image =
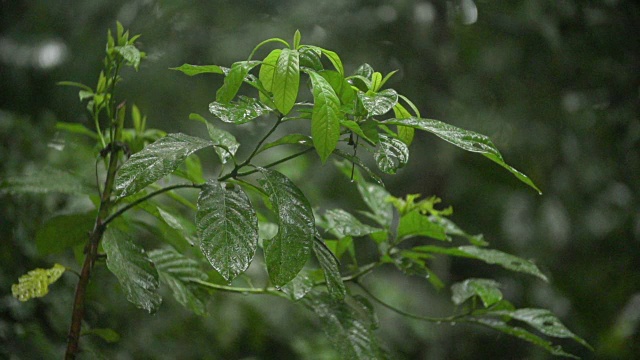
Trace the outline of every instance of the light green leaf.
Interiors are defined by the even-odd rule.
[[[94,226],[96,215],[94,211],[89,213],[62,215],[50,219],[40,228],[36,234],[36,244],[39,254],[43,255],[47,255],[61,252],[87,241],[90,232]]]
[[[196,223],[201,250],[211,264],[225,280],[230,281],[246,270],[250,264],[255,252],[258,241],[258,221],[257,216],[246,194],[238,186],[230,190],[222,184],[214,180],[210,180],[203,186],[198,199],[198,210],[196,214]]]
[[[415,129],[411,127],[404,126],[398,125],[397,128],[398,138],[402,141],[409,146],[412,142],[414,137]],[[406,118],[410,118],[411,115],[406,108],[399,103],[396,103],[393,108],[395,117],[401,119]]]
[[[264,242],[264,248],[267,267],[271,281],[277,286],[281,286],[292,280],[303,267],[309,258],[313,239],[316,231],[313,213],[308,201],[301,191],[287,177],[276,171],[264,169],[260,169],[263,176],[259,181],[265,191],[269,195],[269,199],[276,211],[279,229],[275,237]]]
[[[306,46],[302,46],[299,50],[300,66],[301,68],[305,67],[318,72],[323,70],[323,66],[321,60],[320,61],[321,52],[318,52],[314,49]]]
[[[92,195],[96,194],[96,190],[84,182],[81,178],[74,174],[46,166],[44,168],[19,176],[5,178],[0,183],[0,193],[9,193],[13,194],[20,193],[62,193],[76,195],[81,194],[88,195]]]
[[[259,153],[274,147],[282,145],[295,144],[303,145],[307,146],[311,146],[313,142],[312,138],[306,135],[298,134],[288,134],[279,139],[264,145],[259,149],[257,153]]]
[[[452,221],[446,218],[439,216],[429,216],[429,219],[433,222],[441,226],[444,230],[447,235],[459,236],[467,239],[472,245],[479,246],[486,246],[490,244],[486,241],[485,241],[482,234],[476,235],[471,235],[465,232]]]
[[[555,345],[548,341],[524,329],[517,327],[513,327],[498,319],[479,318],[468,320],[470,321],[502,332],[509,335],[519,338],[546,350],[551,354],[556,356],[560,356],[577,359],[581,359],[580,358],[564,351],[561,346]]]
[[[127,62],[128,64],[132,66],[138,71],[141,59],[141,54],[139,50],[133,45],[125,45],[123,46],[116,46],[115,49]]]
[[[419,210],[414,210],[402,216],[399,223],[397,236],[399,241],[405,240],[412,237],[421,236],[425,236],[440,240],[448,240],[444,229],[439,225],[431,221],[428,216],[421,214]]]
[[[293,48],[296,49],[298,49],[300,45],[301,38],[301,34],[299,30],[296,30],[296,31],[294,34]]]
[[[110,328],[94,328],[82,332],[82,335],[94,335],[99,337],[109,343],[114,343],[119,341],[121,337],[116,331]]]
[[[158,216],[171,228],[177,231],[187,242],[193,246],[194,242],[194,235],[196,231],[196,228],[192,221],[185,218],[180,215],[168,212],[160,207],[156,207],[158,212]]]
[[[172,249],[158,249],[149,252],[149,256],[159,273],[160,281],[168,286],[171,290],[175,299],[181,304],[192,311],[197,315],[203,315],[207,313],[204,296],[199,287],[189,283],[195,280],[207,280],[207,275],[201,271],[198,262],[186,257]]]
[[[72,133],[88,136],[95,140],[99,139],[97,133],[89,129],[85,126],[81,124],[77,123],[64,122],[60,121],[56,123],[56,129]]]
[[[225,164],[231,157],[235,156],[240,144],[232,134],[224,130],[218,128],[206,121],[206,125],[208,130],[209,136],[213,143],[215,152],[216,152],[222,164]]]
[[[393,119],[383,122],[386,124],[392,124],[411,127],[425,131],[430,132],[444,140],[457,146],[467,151],[480,153],[509,171],[517,178],[537,191],[541,194],[541,192],[537,187],[527,176],[505,163],[499,151],[487,136],[453,126],[436,120],[412,117],[407,119]]]
[[[323,217],[326,220],[327,230],[339,238],[347,236],[361,237],[381,230],[381,229],[366,225],[361,222],[351,214],[341,209],[333,209],[326,211]]]
[[[224,83],[218,90],[216,94],[216,101],[225,104],[231,102],[237,93],[246,77],[251,69],[260,63],[255,61],[251,62],[243,61],[241,62],[237,62],[232,65],[231,69],[224,79]]]
[[[321,49],[322,54],[323,54],[328,58],[335,68],[340,74],[344,76],[344,68],[342,63],[338,54],[332,51],[325,49]]]
[[[26,274],[21,276],[18,280],[18,284],[13,284],[11,287],[12,295],[20,301],[24,302],[34,298],[45,296],[49,291],[48,286],[57,281],[66,270],[64,266],[56,263],[52,268],[46,269],[38,268],[30,271]]]
[[[342,358],[358,360],[383,359],[385,356],[379,346],[374,331],[376,324],[376,319],[372,317],[370,304],[365,303],[361,297],[348,298],[343,301],[337,301],[327,293],[311,292],[300,301],[319,317],[323,330],[340,354]]]
[[[383,134],[379,134],[380,141],[377,146],[373,156],[380,170],[388,174],[395,174],[398,169],[405,166],[409,159],[409,151],[407,145],[401,141]]]
[[[133,242],[129,235],[112,227],[108,227],[103,236],[103,247],[107,256],[106,266],[118,279],[127,300],[134,304],[139,308],[147,310],[150,314],[157,311],[162,301],[162,299],[157,292],[159,286],[158,273],[153,264],[143,249]]]
[[[350,130],[355,134],[359,136],[368,142],[373,145],[377,144],[379,141],[379,137],[377,136],[374,138],[369,138],[365,133],[358,123],[352,120],[347,120],[341,119],[340,124],[346,128]],[[378,135],[376,131],[375,135]]]
[[[345,298],[346,294],[346,288],[342,279],[339,268],[339,264],[334,254],[327,247],[321,239],[317,238],[313,245],[314,252],[323,271],[328,291],[333,298],[337,300],[341,300]]]
[[[223,70],[220,66],[214,65],[196,65],[184,64],[179,67],[169,68],[172,70],[180,71],[186,75],[192,76],[200,74],[207,73],[224,74]]]
[[[525,308],[509,311],[503,310],[490,312],[489,315],[506,316],[526,323],[542,333],[549,336],[559,338],[570,338],[588,348],[592,349],[590,345],[584,340],[573,333],[562,324],[559,319],[548,310],[544,309],[530,308]]]
[[[286,115],[290,112],[296,101],[298,94],[300,78],[299,67],[299,54],[297,50],[292,50],[284,48],[281,52],[276,63],[272,86],[271,90],[273,94],[274,102],[278,111],[284,115]]]
[[[503,296],[500,290],[501,285],[496,281],[489,279],[480,279],[472,278],[454,284],[451,286],[452,294],[452,300],[456,305],[460,305],[469,299],[475,296],[479,296],[486,308],[502,300]]]
[[[216,101],[209,104],[209,111],[223,122],[235,124],[243,124],[248,122],[271,111],[270,108],[262,103],[257,99],[244,96],[240,96],[238,102],[220,102]]]
[[[281,49],[275,49],[266,56],[262,62],[259,73],[259,79],[264,89],[272,94],[273,84],[273,78],[275,73],[276,65],[282,51]],[[265,94],[261,93],[259,95],[261,102],[267,103],[269,100]]]
[[[473,258],[491,264],[496,264],[513,271],[529,274],[537,277],[545,281],[548,281],[547,277],[541,272],[535,264],[529,261],[510,254],[505,253],[494,249],[486,249],[474,246],[462,246],[455,248],[445,248],[437,246],[420,246],[413,248],[413,250],[431,253],[438,253],[461,257]]]
[[[393,109],[394,105],[396,105],[398,101],[398,95],[395,90],[391,89],[387,89],[380,92],[376,93],[372,95],[368,95],[362,92],[359,92],[358,95],[364,107],[367,111],[370,116],[376,116],[385,114]]]
[[[314,145],[323,163],[328,157],[334,150],[338,142],[340,135],[340,102],[335,92],[328,82],[321,76],[314,72],[308,72],[312,83],[314,100],[314,104],[312,116],[312,127],[311,131]]]
[[[369,64],[365,63],[357,68],[354,74],[354,75],[358,75],[363,77],[366,79],[371,80],[374,70]]]
[[[175,133],[166,136],[147,146],[141,151],[131,156],[122,166],[115,181],[115,189],[119,196],[123,197],[131,195],[176,170],[181,163],[191,154],[198,150],[212,145],[211,141],[186,135],[181,133]]]
[[[336,94],[339,98],[342,104],[349,105],[353,105],[354,101],[356,97],[356,93],[348,82],[343,75],[336,71],[330,71],[327,70],[318,72],[331,86]]]

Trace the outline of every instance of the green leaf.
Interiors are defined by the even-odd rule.
[[[264,145],[259,149],[257,153],[259,153],[274,147],[282,145],[297,144],[302,145],[311,146],[313,142],[312,138],[306,135],[298,134],[288,134],[279,139]]]
[[[180,71],[186,75],[191,76],[206,73],[224,74],[223,70],[220,66],[214,65],[203,65],[205,66],[197,65],[191,65],[185,63],[179,67],[169,68],[172,70]]]
[[[454,284],[451,286],[452,294],[452,300],[456,305],[460,305],[469,299],[475,296],[479,296],[486,308],[502,300],[503,296],[500,290],[501,285],[496,281],[489,279],[480,279],[472,278]]]
[[[429,216],[429,219],[433,222],[441,226],[444,230],[447,235],[459,236],[467,239],[472,245],[479,246],[486,246],[490,244],[485,241],[482,234],[476,235],[471,235],[467,233],[460,228],[452,221],[446,218],[438,216]]]
[[[209,111],[223,122],[235,124],[243,124],[248,122],[271,111],[270,108],[262,103],[257,99],[244,96],[240,96],[238,102],[213,102],[209,104]]]
[[[296,30],[296,31],[294,34],[293,48],[296,49],[298,49],[300,45],[301,38],[301,34],[299,30]]]
[[[405,166],[409,159],[409,151],[407,145],[401,141],[383,134],[379,134],[380,141],[377,146],[373,156],[380,170],[388,174],[395,174],[398,169]]]
[[[570,338],[588,348],[592,349],[590,345],[584,340],[573,333],[562,324],[559,319],[548,310],[544,309],[530,308],[525,308],[509,311],[504,310],[498,311],[493,311],[487,314],[491,315],[506,316],[526,323],[542,333],[548,336],[559,338]]]
[[[489,264],[496,264],[513,271],[529,274],[537,277],[545,281],[548,281],[547,277],[540,271],[536,265],[529,261],[510,254],[505,253],[494,249],[486,249],[474,246],[462,246],[455,248],[445,248],[437,246],[419,246],[412,249],[418,251],[445,254],[453,256],[464,257],[480,260]]]
[[[259,181],[277,212],[278,232],[274,238],[264,242],[264,248],[267,267],[271,281],[277,286],[282,286],[294,278],[303,267],[309,258],[313,239],[316,231],[313,213],[308,201],[301,191],[287,177],[276,171],[264,169],[260,169],[263,176]]]
[[[578,359],[580,358],[564,351],[561,346],[555,346],[550,342],[538,336],[533,334],[526,330],[518,327],[513,327],[500,320],[494,319],[480,318],[478,319],[471,319],[470,321],[502,332],[509,335],[519,338],[546,350],[551,354],[557,356],[569,357],[570,358]]]
[[[272,94],[273,84],[273,78],[275,73],[276,65],[282,51],[281,49],[275,49],[266,56],[262,62],[259,73],[259,79],[264,89]],[[265,94],[259,93],[260,101],[267,103],[269,100]]]
[[[398,125],[397,128],[398,138],[402,141],[408,146],[412,143],[414,137],[415,129],[411,127],[403,126]],[[399,103],[396,103],[393,108],[395,117],[401,119],[406,118],[410,118],[411,115],[406,108]]]
[[[123,46],[116,46],[115,49],[127,62],[128,64],[132,66],[138,71],[141,59],[141,54],[139,50],[133,45],[125,45]]]
[[[356,93],[348,82],[343,75],[336,71],[330,71],[326,70],[318,72],[331,86],[336,94],[339,98],[342,104],[351,105],[354,101],[356,97]]]
[[[99,139],[97,133],[89,129],[83,125],[78,123],[62,122],[60,121],[56,123],[56,129],[72,133],[88,136],[95,140]]]
[[[62,193],[74,195],[82,194],[87,195],[92,195],[96,194],[96,190],[92,187],[84,182],[81,178],[74,174],[46,166],[44,168],[19,176],[5,178],[0,183],[0,193],[9,193],[13,194],[20,193]]]
[[[312,127],[311,131],[314,145],[323,163],[324,163],[335,148],[338,142],[340,135],[340,121],[341,117],[340,108],[340,102],[336,94],[331,86],[323,77],[312,71],[308,73],[312,83],[314,100],[314,104],[312,116]]]
[[[300,78],[299,67],[299,54],[297,50],[292,50],[284,48],[281,52],[276,63],[272,86],[271,90],[273,94],[274,102],[278,111],[284,115],[286,115],[290,112],[296,101],[298,94]]]
[[[369,116],[376,116],[385,114],[393,109],[394,105],[396,105],[398,101],[398,95],[395,90],[391,89],[387,89],[380,92],[370,95],[360,92],[359,91],[358,96],[367,112],[368,112]]]
[[[150,259],[148,258],[143,249],[133,242],[129,235],[112,227],[108,227],[103,236],[103,247],[107,256],[106,266],[118,279],[127,300],[134,304],[139,308],[147,310],[150,313],[155,313],[163,300],[157,292],[159,284],[158,273]]]
[[[308,292],[312,290],[314,283],[309,271],[301,271],[296,277],[281,288],[283,292],[289,296],[291,300],[296,301],[304,297]]]
[[[246,270],[250,264],[255,252],[258,241],[258,221],[257,216],[246,194],[238,186],[230,190],[222,184],[214,180],[210,180],[203,186],[198,199],[198,210],[196,214],[196,223],[201,250],[214,268],[225,280],[230,281]]]
[[[93,89],[86,85],[78,82],[68,81],[60,81],[55,84],[62,86],[66,86],[77,87],[82,89],[88,92],[93,93]]]
[[[505,163],[499,151],[487,136],[453,126],[436,120],[412,117],[407,119],[393,119],[383,122],[386,124],[392,124],[406,126],[430,132],[444,140],[457,146],[467,151],[480,153],[509,171],[517,178],[537,191],[541,194],[541,192],[537,187],[527,176]]]
[[[166,136],[147,146],[141,151],[131,156],[122,166],[115,181],[115,189],[120,197],[125,197],[133,194],[176,170],[181,163],[191,154],[205,147],[212,146],[212,142],[199,138],[190,136],[180,133],[175,133]]]
[[[350,130],[355,134],[359,136],[368,142],[373,145],[377,144],[379,142],[379,138],[377,132],[373,133],[376,135],[374,138],[369,138],[365,132],[363,130],[358,123],[352,120],[346,120],[342,119],[340,122],[341,125]]]
[[[381,229],[366,225],[361,222],[351,214],[341,209],[334,209],[326,211],[323,217],[326,220],[327,230],[339,238],[342,238],[346,236],[361,237],[381,230]]]
[[[313,250],[323,271],[328,291],[333,298],[337,300],[341,300],[345,298],[346,294],[346,288],[342,279],[339,268],[339,264],[334,254],[327,247],[321,239],[317,238],[316,239],[313,244]]]
[[[342,63],[338,54],[332,51],[325,49],[320,48],[321,52],[328,58],[338,72],[343,76],[344,76],[344,68]]]
[[[61,252],[83,243],[87,241],[90,232],[94,226],[96,216],[95,212],[78,214],[61,215],[48,220],[36,233],[36,244],[39,254],[43,255],[47,255]]]
[[[304,305],[315,313],[319,318],[324,331],[327,336],[344,359],[365,360],[386,358],[378,344],[374,331],[377,322],[372,316],[370,304],[364,302],[364,299],[360,297],[348,298],[343,301],[337,301],[328,294],[315,292],[311,292],[301,300]]]
[[[216,152],[222,164],[225,164],[231,157],[235,156],[240,144],[232,134],[224,130],[218,128],[206,121],[206,125],[208,130],[209,136],[213,143],[215,152]]]
[[[399,241],[402,241],[412,237],[421,236],[425,236],[440,240],[448,240],[444,229],[439,225],[431,221],[428,216],[421,214],[419,210],[414,210],[402,216],[399,223],[397,236]]]
[[[119,341],[121,337],[115,330],[108,328],[94,328],[82,332],[82,335],[93,335],[97,336],[101,338],[105,341],[109,343],[114,343]]]
[[[319,72],[323,70],[323,66],[321,60],[320,61],[321,52],[318,52],[314,49],[306,46],[302,46],[299,50],[300,67],[302,68],[305,67],[312,70]]]
[[[237,62],[232,65],[231,69],[225,78],[222,87],[219,88],[216,94],[216,101],[225,104],[231,102],[239,90],[245,78],[251,69],[256,66],[260,62],[251,62],[243,61],[241,62]]]
[[[172,249],[159,249],[149,252],[149,257],[153,262],[159,274],[160,281],[168,286],[171,290],[175,299],[181,304],[192,311],[197,315],[205,315],[207,311],[204,296],[199,287],[190,284],[191,281],[198,280],[207,280],[207,275],[201,271],[198,262],[186,257]]]
[[[160,207],[156,207],[158,212],[158,216],[171,228],[177,231],[187,242],[193,246],[195,242],[193,236],[196,231],[196,226],[190,221],[180,215],[168,212]]]
[[[343,158],[356,165],[367,173],[368,176],[380,185],[384,185],[384,184],[381,178],[364,164],[359,158],[339,149],[334,149],[333,154]]]
[[[393,205],[387,200],[391,197],[390,193],[382,186],[366,182],[360,174],[359,171],[354,171],[354,179],[357,183],[357,189],[365,203],[373,213],[370,217],[372,218],[382,226],[387,227],[390,225],[393,214]],[[351,166],[347,167],[345,163],[341,164],[337,164],[345,175],[350,176],[351,174]]]
[[[26,274],[21,276],[18,280],[18,284],[13,284],[11,287],[12,295],[20,301],[24,302],[37,297],[43,297],[47,294],[49,290],[48,286],[57,281],[66,270],[64,266],[56,263],[52,268],[46,269],[38,268],[30,271]]]

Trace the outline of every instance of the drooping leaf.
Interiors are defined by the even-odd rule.
[[[222,86],[218,90],[216,94],[216,101],[225,104],[231,102],[237,93],[246,77],[251,69],[261,63],[257,61],[242,61],[234,63],[225,78]]]
[[[407,119],[393,119],[383,122],[386,124],[392,124],[410,127],[430,132],[444,140],[461,148],[468,151],[480,153],[491,160],[503,167],[513,174],[514,176],[540,193],[542,193],[533,182],[525,175],[509,165],[505,163],[499,151],[488,137],[474,132],[455,127],[437,120],[412,117]]]
[[[89,129],[85,126],[83,124],[58,121],[56,124],[56,129],[68,132],[87,136],[95,140],[98,140],[98,136],[96,132]]]
[[[382,230],[362,223],[351,214],[341,209],[332,209],[326,211],[323,217],[324,217],[327,226],[327,230],[335,235],[339,238],[342,238],[346,236],[351,236],[358,237],[367,235]]]
[[[335,92],[328,82],[321,76],[314,72],[309,72],[310,77],[313,89],[314,103],[312,118],[312,127],[311,131],[314,145],[322,161],[324,163],[337,145],[340,135],[340,120],[341,116],[340,109],[340,102]]]
[[[258,151],[258,153],[262,152],[271,148],[282,145],[294,144],[298,144],[307,146],[311,146],[313,142],[312,138],[306,135],[298,134],[288,134],[279,139],[272,142],[267,143],[261,147]]]
[[[96,194],[96,190],[86,183],[79,177],[71,173],[53,168],[47,166],[36,171],[19,176],[5,178],[0,183],[0,193],[8,192],[12,194],[23,193],[61,193],[77,195],[79,194],[90,195]]]
[[[276,63],[272,86],[271,90],[273,94],[274,102],[278,111],[284,115],[288,114],[295,104],[298,94],[300,78],[299,67],[299,55],[298,51],[284,48],[281,52]]]
[[[131,156],[122,166],[115,181],[115,189],[119,194],[120,197],[128,196],[137,192],[152,183],[171,173],[191,154],[198,150],[212,145],[211,141],[186,135],[181,133],[170,134],[147,146],[141,151]]]
[[[544,334],[548,336],[559,338],[570,338],[588,348],[591,349],[591,346],[584,340],[573,333],[562,324],[559,319],[548,310],[544,309],[530,308],[525,308],[509,311],[503,310],[490,312],[489,315],[506,316],[524,322]]]
[[[265,90],[271,93],[273,88],[273,78],[275,73],[276,65],[282,51],[281,49],[275,49],[266,56],[262,62],[259,73],[259,79],[263,86]],[[268,97],[265,94],[261,93],[259,95],[261,101],[266,102],[268,101]]]
[[[407,145],[401,141],[383,134],[381,133],[379,137],[380,141],[374,153],[374,158],[380,170],[389,174],[395,174],[398,169],[404,167],[408,161],[409,157],[409,151]]]
[[[299,50],[300,66],[301,68],[305,67],[318,72],[323,70],[323,66],[321,60],[320,61],[321,52],[318,52],[313,49],[306,46],[302,46]]]
[[[429,216],[430,221],[434,222],[442,227],[447,235],[459,236],[467,239],[472,245],[479,246],[486,246],[490,244],[486,241],[485,241],[482,234],[477,235],[473,235],[469,234],[464,231],[457,225],[454,222],[447,218],[439,216]]]
[[[519,338],[546,350],[551,354],[556,356],[560,356],[577,359],[580,358],[564,351],[561,346],[555,345],[548,341],[524,329],[517,327],[513,327],[501,320],[485,318],[480,318],[476,319],[472,319],[471,321],[502,332],[509,335]]]
[[[224,74],[223,70],[220,66],[214,65],[191,65],[185,63],[179,67],[169,68],[172,70],[180,71],[186,75],[192,76],[205,73]]]
[[[262,103],[257,99],[244,96],[240,96],[237,102],[220,102],[216,101],[209,104],[209,111],[223,122],[237,124],[243,124],[248,122],[271,111],[270,108]]]
[[[431,221],[428,216],[421,214],[419,210],[416,209],[402,216],[399,223],[397,236],[399,241],[400,241],[417,236],[425,236],[440,240],[448,240],[444,229],[439,225]]]
[[[235,155],[240,145],[240,144],[232,134],[227,131],[221,129],[216,127],[210,123],[205,120],[205,123],[207,127],[210,139],[211,139],[214,146],[214,149],[221,161],[224,165],[231,157]]]
[[[90,232],[94,226],[96,215],[95,211],[88,213],[61,215],[48,220],[36,233],[36,244],[39,254],[43,255],[47,255],[61,252],[87,241]]]
[[[391,89],[387,89],[371,95],[361,92],[358,93],[358,97],[359,97],[364,107],[367,111],[370,116],[376,116],[385,114],[391,110],[397,104],[398,100],[398,95],[395,90]]]
[[[181,304],[198,315],[202,315],[206,314],[206,302],[203,294],[197,286],[195,286],[189,283],[194,280],[207,280],[207,275],[200,270],[198,262],[186,257],[172,249],[158,249],[149,252],[149,257],[154,263],[159,275],[160,281],[168,286],[171,290],[175,299]]]
[[[346,289],[340,273],[339,266],[335,256],[331,252],[321,241],[321,239],[315,239],[318,241],[314,241],[313,248],[314,252],[323,271],[328,291],[333,298],[337,300],[341,300],[345,298],[346,294]]]
[[[143,249],[132,240],[129,235],[113,227],[108,227],[104,234],[102,244],[107,256],[106,266],[117,278],[128,301],[140,308],[146,310],[150,313],[157,311],[162,301],[161,297],[157,292],[159,286],[158,273],[153,264]]]
[[[474,246],[462,246],[454,248],[447,248],[436,246],[417,246],[414,250],[423,252],[447,254],[452,256],[472,258],[491,264],[499,265],[509,270],[529,274],[537,277],[545,281],[548,281],[547,277],[541,272],[535,264],[529,261],[510,254],[505,253],[501,251],[493,249],[487,249]]]
[[[330,61],[338,72],[339,73],[344,76],[344,68],[342,63],[338,54],[330,50],[325,49],[321,49],[322,54],[326,56]]]
[[[356,165],[367,173],[368,176],[380,185],[384,185],[383,180],[366,165],[359,158],[339,149],[335,149],[333,153],[334,154],[347,160]]]
[[[471,278],[454,284],[451,286],[452,294],[452,300],[455,305],[460,305],[472,297],[477,296],[481,299],[485,307],[488,307],[502,300],[503,295],[500,289],[500,284],[494,280],[488,279],[481,279]]]
[[[46,296],[49,290],[48,286],[57,281],[66,270],[64,266],[56,263],[52,268],[46,269],[38,268],[30,271],[26,274],[21,276],[18,280],[18,284],[13,284],[11,287],[12,295],[20,301],[24,302],[34,298]]]
[[[228,189],[217,181],[210,180],[203,186],[198,199],[198,210],[196,214],[196,223],[201,250],[211,264],[225,280],[230,281],[247,269],[255,253],[258,240],[258,221],[257,216],[246,194],[238,187]]]
[[[375,136],[368,137],[371,133],[368,134],[364,132],[359,123],[352,120],[348,120],[342,119],[341,118],[340,125],[352,131],[352,133],[359,136],[368,142],[373,145],[377,144],[379,141],[378,132],[373,133]]]
[[[260,169],[263,176],[259,181],[267,194],[275,210],[278,222],[278,232],[273,239],[265,240],[264,247],[267,268],[272,282],[277,286],[282,286],[294,278],[303,267],[309,258],[313,240],[316,231],[313,213],[308,201],[301,191],[287,177],[276,171],[265,169]]]
[[[360,297],[344,299],[347,301],[337,301],[326,293],[311,292],[300,301],[318,316],[325,333],[343,358],[357,360],[384,359],[385,355],[379,346],[374,331],[377,321],[371,317],[371,309],[368,304],[364,303]]]
[[[289,296],[292,301],[297,301],[305,296],[308,292],[312,290],[314,283],[313,279],[310,275],[309,271],[305,270],[299,272],[295,278],[282,287],[282,291]]]

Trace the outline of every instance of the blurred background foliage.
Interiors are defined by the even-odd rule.
[[[409,193],[435,194],[454,207],[453,220],[472,233],[483,233],[494,247],[535,261],[552,280],[549,284],[467,261],[439,259],[433,263],[435,271],[450,283],[469,277],[493,277],[503,283],[506,297],[519,307],[546,307],[555,312],[570,329],[596,347],[594,354],[567,341],[564,348],[585,358],[626,359],[640,353],[640,7],[635,0],[524,0],[497,2],[485,0],[426,1],[396,0],[343,0],[197,1],[173,0],[1,1],[0,8],[0,177],[21,174],[48,164],[92,176],[93,154],[55,131],[55,121],[89,122],[75,91],[55,85],[58,80],[73,80],[94,86],[103,56],[106,31],[118,20],[134,33],[142,33],[141,46],[149,55],[138,73],[125,73],[119,96],[137,104],[149,118],[149,126],[195,134],[202,130],[186,119],[191,112],[205,113],[222,79],[212,74],[191,78],[167,69],[184,63],[227,65],[245,58],[256,43],[272,36],[288,39],[300,28],[304,42],[338,51],[349,72],[366,61],[379,71],[401,70],[388,84],[417,103],[424,117],[434,118],[491,136],[509,163],[529,175],[545,193],[541,197],[487,160],[459,150],[429,135],[419,135],[412,147],[410,164],[395,177],[384,177],[389,189],[396,197]],[[276,358],[331,359],[337,357],[305,308],[277,299],[216,293],[209,303],[209,317],[192,316],[168,296],[156,316],[150,316],[124,301],[115,281],[105,270],[96,272],[86,321],[94,327],[115,329],[122,337],[115,344],[85,335],[86,357],[180,359],[257,359]],[[20,275],[35,267],[50,267],[55,260],[73,266],[73,254],[40,257],[33,242],[37,228],[50,216],[86,207],[86,203],[59,196],[4,196],[0,196],[0,358],[59,358],[63,352],[76,277],[66,274],[45,298],[23,304],[12,298],[9,289]],[[391,351],[406,359],[543,359],[549,356],[526,343],[475,327],[428,324],[404,318],[378,307],[381,326],[377,334]],[[451,312],[446,289],[438,293],[421,279],[406,278],[388,268],[366,279],[375,292],[391,303],[414,313],[436,316]],[[362,206],[337,170],[329,165],[300,184],[312,203],[324,208]],[[264,132],[266,125],[251,124],[231,129],[242,143]],[[321,166],[314,156],[295,163],[306,170]],[[291,166],[280,168],[295,177],[300,172]]]

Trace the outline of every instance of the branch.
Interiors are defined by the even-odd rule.
[[[265,168],[269,168],[280,164],[293,159],[307,153],[308,152],[314,149],[312,146],[311,148],[309,148],[276,161],[271,163],[261,167]],[[255,169],[254,170],[246,171],[247,172],[238,173],[236,176],[240,177],[250,175],[259,171],[259,170]]]

